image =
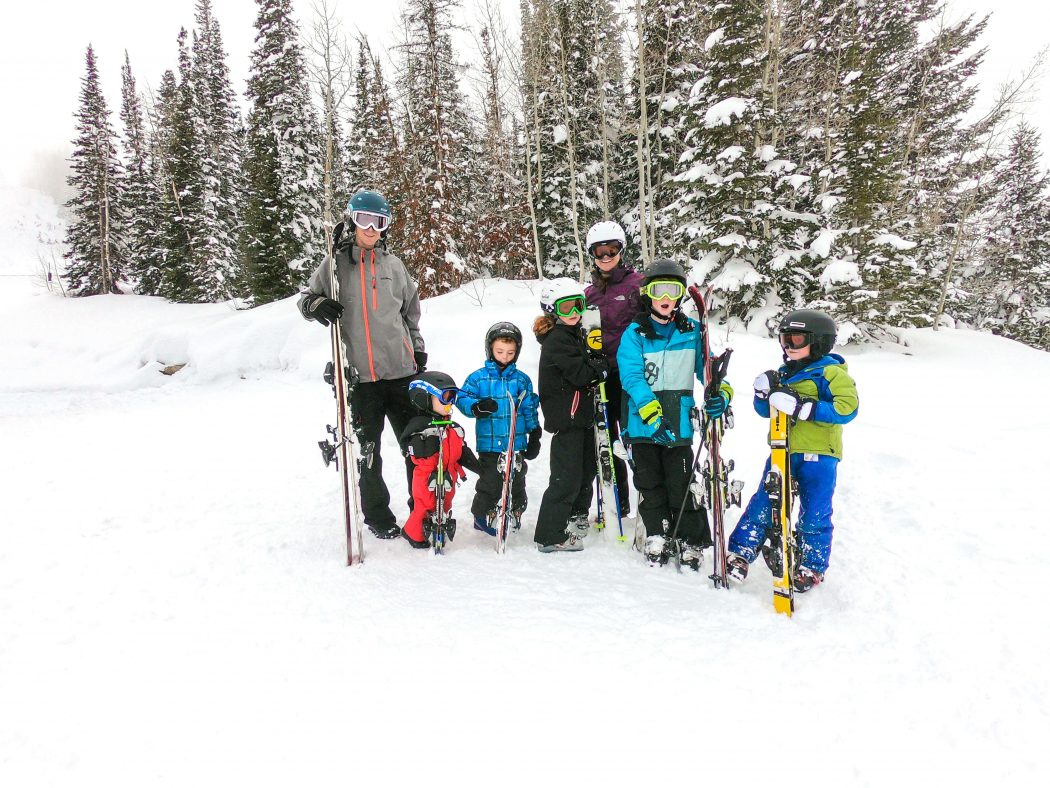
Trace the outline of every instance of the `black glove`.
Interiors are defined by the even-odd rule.
[[[596,373],[596,382],[601,382],[608,378],[610,373],[611,368],[607,359],[603,356],[592,356],[591,360],[591,364]]]
[[[541,439],[542,435],[542,429],[536,426],[529,434],[527,447],[524,456],[526,460],[533,460],[537,458],[540,452]]]
[[[477,418],[487,418],[498,411],[498,404],[494,399],[485,397],[480,399],[471,406],[471,413]]]
[[[414,351],[414,358],[417,368],[417,373],[423,373],[426,369],[428,358],[428,354],[423,351]]]
[[[426,436],[418,434],[412,437],[409,442],[409,454],[417,458],[424,458],[432,456],[439,452],[439,441],[438,437],[434,435]]]
[[[321,295],[307,299],[304,305],[305,313],[311,318],[319,322],[325,326],[329,326],[332,321],[340,318],[344,310],[344,306],[337,301]]]

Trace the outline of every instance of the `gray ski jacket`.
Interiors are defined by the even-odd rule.
[[[415,351],[425,352],[425,344],[419,329],[419,321],[421,312],[417,286],[411,279],[404,263],[395,255],[379,247],[366,251],[347,241],[336,245],[334,257],[329,254],[311,277],[298,302],[299,311],[309,320],[314,320],[305,311],[305,301],[317,295],[332,296],[329,290],[329,272],[334,259],[336,265],[339,299],[345,310],[340,321],[342,337],[347,353],[348,362],[365,383],[413,376],[417,371]]]

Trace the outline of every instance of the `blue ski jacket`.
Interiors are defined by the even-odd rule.
[[[656,324],[646,313],[637,317],[623,333],[617,355],[620,376],[624,392],[622,420],[624,441],[628,443],[651,443],[655,426],[646,425],[639,414],[640,408],[655,400],[660,402],[665,422],[679,439],[674,445],[688,445],[692,443],[693,430],[690,412],[695,404],[693,392],[694,378],[703,383],[703,361],[700,326],[697,322],[680,314],[676,321],[666,324]]]
[[[842,459],[842,426],[855,418],[859,408],[859,399],[854,382],[848,373],[848,368],[843,357],[837,354],[830,353],[797,369],[790,369],[786,363],[778,368],[783,376],[782,382],[803,397],[817,401],[810,421],[794,421],[789,424],[789,445],[791,454],[799,453],[825,455]],[[770,417],[770,406],[767,400],[756,396],[753,403],[756,413],[765,418]]]
[[[532,382],[527,374],[517,369],[514,362],[501,369],[495,361],[485,361],[485,366],[472,373],[461,388],[461,393],[457,396],[456,405],[464,415],[474,419],[471,408],[478,400],[486,397],[494,399],[498,405],[498,411],[487,418],[477,419],[475,429],[478,452],[500,453],[507,450],[511,423],[510,413],[511,405],[508,395],[516,401],[524,391],[525,395],[518,409],[514,446],[514,451],[524,451],[527,447],[529,432],[539,427],[538,408],[538,399],[533,390]]]

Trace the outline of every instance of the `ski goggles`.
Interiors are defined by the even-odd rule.
[[[641,294],[647,296],[653,301],[657,301],[666,299],[676,301],[683,297],[685,293],[685,286],[680,282],[676,280],[656,280],[640,288]]]
[[[554,303],[554,312],[559,317],[569,317],[574,314],[582,315],[586,308],[586,301],[584,297],[578,296],[570,296],[558,299]]]
[[[437,397],[442,404],[453,404],[457,398],[458,392],[458,388],[452,388],[440,389],[423,380],[414,380],[409,385],[409,390],[422,390],[433,396]]]
[[[812,335],[807,332],[786,332],[779,335],[779,339],[780,343],[783,348],[798,349],[804,348],[812,343]]]
[[[622,250],[621,245],[616,241],[611,243],[599,244],[593,247],[591,251],[594,259],[610,259],[614,258],[620,254]]]
[[[380,232],[384,231],[389,225],[391,218],[385,215],[366,211],[352,211],[351,218],[356,227],[364,229],[370,228]]]

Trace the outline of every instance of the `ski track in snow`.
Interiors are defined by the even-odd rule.
[[[1050,386],[1049,356],[1001,339],[969,332],[910,332],[911,348],[864,348],[846,353],[861,396],[860,415],[847,428],[836,503],[836,544],[826,584],[798,599],[793,620],[772,613],[770,577],[759,561],[743,586],[715,591],[704,575],[650,567],[610,536],[591,535],[580,555],[540,555],[530,539],[546,480],[549,436],[529,472],[527,521],[501,558],[468,521],[472,478],[456,498],[459,534],[443,557],[367,536],[365,565],[346,568],[337,476],[322,465],[316,445],[332,415],[330,389],[320,381],[328,334],[298,318],[291,300],[239,314],[221,306],[183,307],[131,296],[65,301],[40,292],[5,297],[9,335],[0,352],[0,474],[5,490],[0,579],[0,780],[5,785],[110,785],[315,784],[366,778],[384,785],[427,776],[442,783],[521,785],[578,775],[611,784],[728,775],[745,784],[778,775],[817,775],[827,784],[883,785],[891,780],[948,779],[962,786],[1008,775],[1029,779],[1047,771],[1041,745],[1047,726],[1046,618],[1039,606],[1040,551],[1046,464],[1036,438],[1050,434],[1049,419],[1033,407],[1032,394]],[[484,328],[499,319],[514,319],[527,335],[521,366],[535,379],[539,348],[531,337],[535,283],[485,283],[481,307],[462,291],[424,303],[423,329],[433,364],[460,380],[481,364]],[[750,496],[765,458],[765,423],[750,410],[750,380],[779,357],[772,339],[735,333],[729,378],[736,389],[736,425],[723,444]],[[382,447],[395,510],[404,517],[405,481],[389,428]],[[158,367],[181,360],[190,366],[168,379]]]

